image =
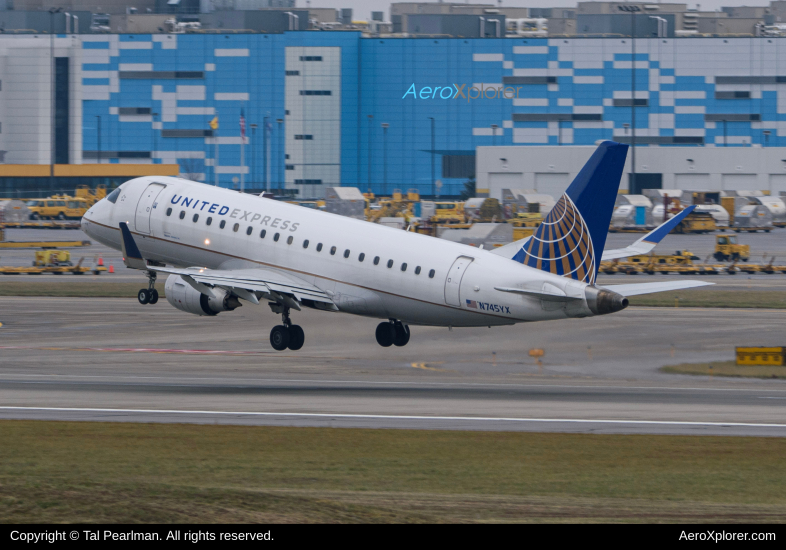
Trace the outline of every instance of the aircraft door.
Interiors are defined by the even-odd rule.
[[[135,217],[135,228],[137,232],[148,234],[150,233],[150,218],[153,210],[156,209],[157,204],[156,199],[165,186],[157,183],[151,183],[143,192],[138,202]]]
[[[451,306],[460,307],[460,289],[461,281],[468,267],[474,259],[464,256],[460,256],[455,260],[448,273],[445,282],[445,302]]]

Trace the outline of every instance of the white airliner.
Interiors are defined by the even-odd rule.
[[[302,348],[305,339],[303,329],[291,322],[290,312],[306,307],[385,320],[376,327],[376,341],[384,347],[406,345],[410,337],[409,325],[456,327],[490,326],[608,314],[627,308],[629,296],[712,284],[698,281],[679,281],[598,287],[595,283],[600,259],[647,252],[682,219],[677,216],[625,250],[603,252],[608,229],[627,152],[627,145],[603,142],[531,238],[490,251],[177,178],[143,177],[128,181],[89,209],[81,221],[84,231],[99,242],[122,251],[127,266],[145,271],[150,283],[137,294],[140,304],[155,304],[159,297],[154,285],[158,273],[168,274],[165,297],[174,307],[193,314],[211,316],[238,308],[243,300],[257,305],[263,299],[283,321],[271,330],[270,343],[277,350]]]

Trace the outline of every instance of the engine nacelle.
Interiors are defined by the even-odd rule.
[[[167,301],[177,309],[190,313],[202,316],[214,316],[223,311],[231,311],[242,305],[236,296],[220,288],[214,288],[215,298],[203,294],[184,281],[181,276],[172,274],[168,277],[165,285],[165,289]]]

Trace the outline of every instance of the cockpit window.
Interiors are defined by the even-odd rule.
[[[121,188],[118,188],[113,191],[106,197],[108,201],[114,204],[115,204],[121,192]]]

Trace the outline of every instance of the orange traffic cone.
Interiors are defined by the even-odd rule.
[[[113,272],[114,274],[114,268],[112,264],[110,264],[108,271],[108,273],[112,274]]]
[[[102,257],[99,257],[98,260],[98,265],[99,267],[104,266],[104,265]]]

